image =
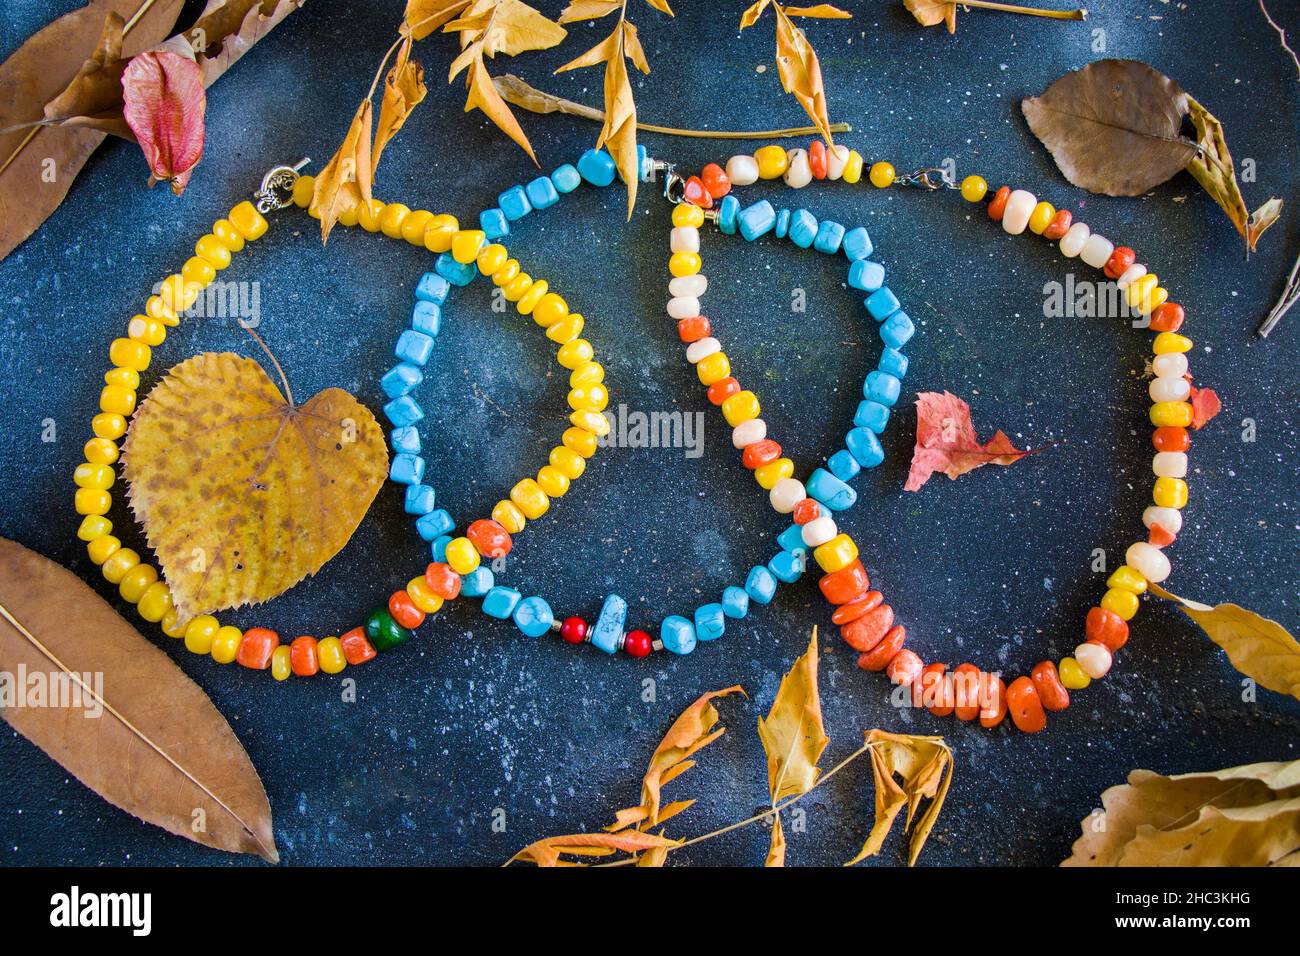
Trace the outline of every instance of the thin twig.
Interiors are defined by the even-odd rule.
[[[287,404],[290,408],[296,407],[293,398],[291,389],[286,374],[277,359],[263,340],[252,326],[241,320],[238,324],[254,338],[273,364],[282,382]]]
[[[1063,11],[1048,10],[998,2],[991,0],[956,0],[961,6],[986,9],[1018,14],[1065,20],[1087,20],[1087,9],[1079,9]]]
[[[1258,0],[1260,9],[1268,23],[1279,35],[1281,46],[1290,56],[1297,69],[1300,74],[1300,59],[1288,43],[1285,30],[1279,24],[1275,22],[1266,7],[1263,0]]]
[[[1300,298],[1300,255],[1295,262],[1279,299],[1256,331],[1261,338],[1266,338],[1276,327],[1284,316]]]

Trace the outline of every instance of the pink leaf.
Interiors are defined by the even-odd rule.
[[[971,422],[969,405],[947,391],[943,393],[921,392],[917,399],[917,437],[910,469],[904,490],[917,492],[936,471],[942,471],[954,480],[962,474],[986,464],[1008,465],[1033,452],[1016,449],[1003,431],[998,431],[986,445],[979,442]]]
[[[1193,418],[1191,426],[1194,430],[1198,430],[1221,411],[1221,402],[1216,393],[1210,388],[1193,389],[1191,400],[1193,411]]]
[[[133,57],[127,66],[122,78],[125,120],[138,139],[155,181],[169,181],[176,195],[181,194],[202,154],[204,142],[204,116],[206,100],[201,71],[194,59],[166,49],[146,51]]]

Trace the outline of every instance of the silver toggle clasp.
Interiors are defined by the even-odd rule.
[[[262,179],[260,187],[254,194],[258,211],[264,215],[272,211],[291,205],[294,186],[299,177],[301,171],[311,160],[305,157],[293,166],[279,165],[271,168]]]
[[[944,188],[958,188],[952,175],[948,170],[940,167],[926,167],[904,175],[899,176],[894,179],[894,184],[923,188],[929,190],[938,190]]]

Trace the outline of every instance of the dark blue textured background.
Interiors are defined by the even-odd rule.
[[[921,862],[1053,864],[1067,856],[1081,818],[1134,766],[1176,773],[1295,756],[1300,704],[1266,692],[1243,704],[1241,678],[1199,630],[1172,608],[1146,601],[1117,667],[1036,738],[891,708],[884,678],[858,671],[810,577],[684,660],[658,654],[643,663],[526,638],[464,601],[423,627],[415,644],[355,671],[360,700],[342,704],[336,679],[275,682],[165,645],[228,717],[265,781],[283,859],[290,863],[497,863],[536,837],[598,827],[637,798],[640,771],[672,717],[702,692],[741,682],[752,697],[720,705],[729,731],[669,793],[700,800],[671,830],[687,836],[748,815],[765,802],[765,765],[753,726],[815,623],[823,628],[822,695],[834,763],[871,727],[946,735],[956,753],[956,784]],[[903,169],[954,158],[959,171],[1027,187],[1136,250],[1188,309],[1194,375],[1223,396],[1225,412],[1193,441],[1192,497],[1170,588],[1203,601],[1232,600],[1296,627],[1296,315],[1265,343],[1251,333],[1276,296],[1299,243],[1296,74],[1254,3],[1102,2],[1084,25],[969,11],[955,36],[917,27],[898,2],[849,3],[854,21],[807,24],[823,63],[833,118],[855,126],[841,141]],[[1105,547],[1113,566],[1136,535],[1151,479],[1143,360],[1150,338],[1116,321],[1042,318],[1043,284],[1067,273],[1056,247],[1031,237],[1009,238],[957,195],[837,186],[762,193],[868,229],[917,328],[905,398],[885,438],[888,463],[856,483],[864,501],[843,519],[923,658],[1019,671],[1070,652],[1105,577],[1088,569],[1092,548]],[[400,17],[401,3],[356,5],[312,0],[209,91],[206,155],[183,199],[147,188],[139,150],[114,141],[95,153],[61,209],[1,266],[0,532],[70,566],[119,605],[75,539],[70,480],[96,399],[108,341],[216,217],[249,191],[269,165],[332,153]],[[511,249],[585,315],[616,405],[707,412],[704,457],[651,449],[601,452],[569,494],[520,538],[505,579],[568,612],[592,616],[607,590],[623,593],[642,627],[708,600],[772,552],[779,522],[732,451],[725,423],[706,402],[663,310],[668,206],[647,188],[629,225],[621,191],[583,192],[519,227]],[[1093,29],[1105,30],[1106,55],[1142,59],[1174,77],[1223,120],[1235,158],[1256,160],[1259,182],[1245,185],[1251,207],[1273,194],[1289,199],[1283,218],[1248,263],[1226,218],[1186,174],[1138,199],[1109,199],[1070,188],[1020,117],[1019,100],[1092,59]],[[708,238],[709,311],[743,380],[760,392],[771,428],[806,471],[838,446],[880,345],[838,265],[783,242]],[[342,228],[322,252],[313,221],[289,209],[225,277],[260,280],[264,333],[302,398],[336,384],[371,404],[427,253]],[[519,474],[534,472],[561,431],[566,377],[529,321],[490,312],[485,287],[456,295],[423,398],[433,480],[456,516],[485,513]],[[644,121],[697,127],[762,128],[804,121],[775,76],[771,16],[740,37],[734,27],[744,5],[681,3],[674,22],[639,4],[632,10],[654,73],[634,80]],[[0,860],[12,863],[244,863],[150,828],[106,805],[21,737],[1,734]],[[431,93],[383,158],[376,194],[470,219],[506,186],[536,175],[528,160],[441,80],[454,44],[437,37],[420,46]],[[351,626],[428,558],[386,486],[353,541],[315,578],[234,622],[321,634]],[[914,435],[913,392],[946,389],[969,399],[982,437],[1001,426],[1021,448],[1060,443],[1017,465],[901,492]],[[865,762],[805,801],[808,832],[790,834],[790,863],[838,863],[855,853],[870,826],[872,790]],[[600,73],[548,74],[609,29],[577,24],[563,48],[494,64],[566,96],[597,103]],[[575,118],[521,117],[546,169],[573,159],[594,141],[597,126]],[[257,351],[228,322],[193,322],[169,337],[148,377],[201,350]],[[690,862],[760,863],[768,835],[755,827],[682,853]],[[74,4],[8,1],[0,27],[0,54]],[[652,154],[696,168],[744,145],[644,135]],[[1300,36],[1296,4],[1273,0],[1275,13]],[[793,288],[807,289],[809,313],[789,312]],[[45,418],[58,423],[57,443],[39,441]],[[1241,441],[1245,418],[1257,422],[1258,441]],[[897,835],[880,862],[899,860]]]

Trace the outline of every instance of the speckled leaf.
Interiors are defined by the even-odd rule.
[[[174,367],[138,408],[124,446],[124,475],[129,484],[129,499],[157,556],[181,617],[269,600],[318,570],[347,543],[382,485],[388,465],[384,434],[371,413],[346,392],[330,387],[299,407],[286,398],[255,361],[228,353],[203,353]]]

